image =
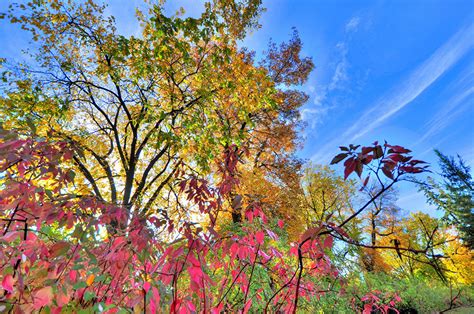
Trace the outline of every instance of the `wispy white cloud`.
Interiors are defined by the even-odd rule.
[[[398,85],[389,92],[383,96],[359,117],[342,135],[325,145],[313,158],[323,162],[329,159],[331,151],[340,144],[344,144],[355,141],[379,126],[414,100],[467,53],[472,48],[473,44],[474,24],[461,29],[454,35],[442,46],[438,49],[424,62],[419,66]]]
[[[352,18],[346,23],[345,28],[346,32],[352,32],[357,30],[360,24],[361,20],[362,19],[358,16],[356,16]]]
[[[320,124],[329,111],[335,107],[335,105],[330,103],[328,99],[333,91],[341,89],[348,78],[347,70],[348,66],[347,57],[347,49],[340,42],[336,47],[340,53],[340,58],[335,67],[334,71],[328,84],[316,90],[315,86],[310,86],[308,89],[312,96],[312,105],[301,110],[301,118],[308,123],[308,125],[313,131],[319,123]]]
[[[461,114],[466,112],[474,103],[473,95],[474,93],[474,63],[472,62],[462,72],[454,83],[452,83],[449,89],[452,96],[446,99],[442,99],[442,104],[439,109],[435,114],[425,125],[422,132],[422,135],[414,145],[418,145],[436,136],[437,145],[441,144],[440,143],[438,138],[441,131],[453,123]],[[443,140],[447,140],[446,136]]]
[[[417,141],[416,145],[423,142],[428,139],[437,134],[452,123],[459,116],[473,105],[473,100],[472,96],[474,93],[474,87],[471,87],[461,93],[456,95],[446,102],[446,105],[438,112],[436,114],[427,124],[427,129],[424,133],[422,137]]]
[[[347,58],[348,50],[346,42],[341,42],[336,45],[336,47],[339,52],[340,56],[340,60],[336,66],[332,77],[330,83],[327,88],[329,92],[330,91],[340,88],[342,83],[348,80],[348,75],[347,71],[349,66]]]
[[[345,39],[337,43],[335,47],[337,58],[335,63],[334,70],[328,84],[322,86],[317,91],[312,85],[309,89],[311,94],[317,93],[313,97],[313,105],[307,108],[302,109],[301,112],[302,119],[308,123],[311,129],[313,129],[319,124],[329,111],[337,106],[328,102],[332,92],[343,89],[346,83],[349,79],[348,70],[350,66],[348,60],[348,45],[350,38],[349,33],[352,33],[356,31],[361,21],[360,17],[357,16],[350,19],[345,25]]]

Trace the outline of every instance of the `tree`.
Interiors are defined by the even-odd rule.
[[[398,217],[400,210],[395,204],[397,197],[396,191],[393,188],[388,190],[371,204],[370,209],[363,217],[363,219],[366,223],[365,227],[366,231],[369,235],[370,241],[370,245],[373,247],[380,245],[385,237],[393,236],[391,238],[394,246],[400,245],[400,241],[395,237],[393,237],[395,230],[399,223],[399,218]],[[362,262],[366,271],[389,271],[390,267],[384,260],[381,254],[381,250],[377,250],[376,248],[362,248]],[[371,199],[380,191],[379,182],[365,188],[364,189],[368,199]]]
[[[178,16],[165,16],[162,4],[151,6],[148,12],[137,12],[142,30],[141,37],[125,37],[117,33],[113,18],[104,16],[104,7],[89,1],[80,4],[75,1],[32,1],[27,5],[13,6],[8,16],[12,22],[31,32],[39,48],[31,53],[36,59],[36,64],[11,67],[8,76],[9,87],[1,100],[1,115],[5,127],[16,129],[20,132],[33,127],[38,135],[72,143],[75,151],[72,161],[79,178],[76,193],[94,195],[107,202],[126,206],[131,215],[179,215],[176,208],[167,208],[161,198],[175,192],[176,179],[196,175],[201,177],[210,176],[215,169],[211,161],[234,144],[245,148],[256,167],[276,168],[294,148],[298,109],[308,97],[291,87],[304,83],[313,66],[310,58],[300,58],[301,44],[296,32],[290,42],[279,46],[271,44],[262,64],[256,64],[252,53],[237,47],[237,40],[243,38],[248,30],[257,27],[257,18],[262,9],[259,1],[212,1],[199,18],[182,18]]]
[[[353,199],[356,190],[354,181],[346,181],[341,177],[336,175],[335,171],[326,166],[320,166],[309,164],[304,168],[304,174],[302,178],[302,182],[304,203],[305,210],[307,214],[307,224],[310,225],[317,221],[338,221],[342,222],[347,216],[353,212]]]
[[[444,219],[448,224],[455,225],[461,234],[462,241],[472,250],[474,247],[474,184],[469,168],[458,155],[458,162],[454,158],[446,156],[436,149],[435,152],[439,159],[439,163],[441,171],[442,182],[438,182],[433,178],[428,178],[427,182],[419,182],[420,188],[425,194],[429,202],[435,205],[445,213]]]
[[[367,170],[379,179],[380,171],[388,178],[386,184],[362,206],[345,214],[313,221],[295,241],[289,241],[281,216],[290,212],[293,200],[303,201],[298,175],[301,164],[292,153],[297,145],[298,109],[308,97],[296,88],[305,82],[313,66],[311,59],[300,57],[301,42],[295,33],[290,42],[279,45],[271,43],[263,61],[257,65],[252,52],[238,47],[237,42],[258,25],[258,16],[262,8],[259,0],[234,1],[216,0],[205,5],[205,10],[198,19],[164,15],[162,3],[150,7],[149,11],[136,13],[143,29],[140,37],[124,37],[116,32],[113,18],[104,16],[104,7],[89,1],[34,0],[25,5],[13,6],[8,14],[10,21],[31,32],[38,49],[31,52],[36,61],[29,65],[7,66],[6,81],[0,100],[0,227],[3,231],[0,241],[2,311],[75,311],[111,312],[128,311],[188,313],[201,312],[293,312],[305,308],[309,301],[335,289],[341,274],[330,258],[335,239],[354,245],[360,245],[346,231],[374,201],[407,175],[426,171],[423,162],[412,159],[409,150],[397,145],[348,146],[334,159],[334,163],[344,160],[344,180],[355,172],[360,178]],[[396,295],[382,300],[375,291],[363,297],[364,312],[376,308],[386,312],[395,306]],[[221,223],[232,220],[231,228],[223,228]],[[229,211],[231,220],[219,214]],[[409,250],[390,245],[390,250]],[[330,183],[328,190],[338,190]]]

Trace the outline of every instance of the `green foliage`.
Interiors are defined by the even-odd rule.
[[[418,278],[398,279],[383,273],[366,273],[363,278],[350,278],[345,293],[329,293],[323,296],[312,304],[311,310],[315,313],[354,313],[353,304],[358,302],[368,292],[377,290],[396,293],[400,296],[401,300],[397,307],[400,312],[412,310],[411,311],[415,310],[419,313],[437,313],[446,310],[450,308],[451,300],[456,297],[452,308],[459,308],[465,309],[474,306],[474,287],[470,286],[458,286],[450,288],[437,281],[425,280]]]
[[[448,224],[456,226],[460,231],[462,240],[470,249],[474,249],[474,182],[470,173],[470,169],[459,155],[457,161],[452,157],[446,156],[436,149],[435,151],[438,157],[441,170],[442,182],[437,182],[432,178],[428,178],[428,182],[421,183],[420,188],[426,195],[429,202],[437,206],[439,209],[444,211],[444,219]]]

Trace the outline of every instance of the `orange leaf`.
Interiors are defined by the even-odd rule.
[[[91,274],[92,275],[89,275],[86,281],[86,283],[88,286],[92,285],[93,281],[94,283],[95,275]]]

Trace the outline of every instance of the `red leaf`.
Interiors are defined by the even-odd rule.
[[[44,287],[34,293],[34,309],[38,310],[39,309],[52,303],[53,295],[52,287]]]
[[[338,163],[347,157],[349,155],[346,153],[341,153],[337,155],[332,159],[333,160],[329,163],[332,165],[332,164],[336,164]]]
[[[196,308],[194,304],[193,305],[192,301],[187,301],[187,305],[188,309],[192,312],[196,312]]]
[[[196,267],[192,266],[194,267],[189,267],[188,270],[191,280],[199,284],[201,283],[201,278],[203,277],[203,273],[201,268],[200,267]]]
[[[366,155],[374,150],[374,148],[372,147],[362,147],[362,150],[361,151],[363,155]]]
[[[372,305],[370,304],[365,304],[364,307],[363,314],[370,314],[372,311]]]
[[[303,233],[301,237],[301,241],[305,241],[306,239],[315,237],[319,232],[321,229],[321,227],[314,227],[307,230]]]
[[[383,150],[381,146],[379,145],[378,144],[375,148],[374,156],[376,160],[377,159],[383,156]]]
[[[211,314],[220,314],[224,307],[224,303],[220,303],[219,305],[211,310]]]
[[[285,227],[284,226],[284,222],[282,220],[278,220],[278,226],[281,228]]]
[[[9,231],[11,232],[7,232],[1,239],[7,242],[11,242],[15,240],[16,240],[17,237],[21,235],[20,232],[16,231]]]
[[[146,282],[143,284],[143,288],[145,291],[147,293],[151,287],[151,286],[150,282]]]
[[[368,183],[370,176],[367,176],[363,182],[363,187],[366,187]]]
[[[71,270],[69,273],[69,278],[71,281],[71,282],[75,283],[77,279],[77,271],[75,270]]]
[[[324,241],[323,246],[323,248],[331,248],[333,244],[333,237],[331,236],[327,236]]]
[[[252,299],[249,299],[245,305],[244,310],[243,308],[243,313],[246,314],[244,313],[248,313],[248,311],[249,311],[252,304]]]
[[[348,158],[344,164],[345,168],[344,173],[344,179],[348,179],[346,178],[354,171],[357,164],[356,160],[353,158]]]
[[[336,232],[344,237],[349,238],[350,238],[348,234],[344,231],[345,230],[339,227],[333,227],[333,228]]]
[[[390,158],[392,161],[397,162],[403,161],[403,156],[399,154],[391,154],[387,157]]]
[[[234,257],[237,253],[239,249],[239,245],[235,242],[230,246],[230,251],[232,256]]]
[[[264,241],[264,232],[262,231],[258,231],[257,233],[256,231],[255,237],[258,244],[263,245]]]
[[[392,145],[394,146],[388,145],[387,145],[391,150],[392,151],[395,153],[400,153],[404,154],[409,153],[412,151],[410,150],[398,145]]]
[[[382,172],[389,178],[393,180],[394,178],[392,172],[388,169],[389,168],[384,166],[382,169]]]
[[[247,219],[250,223],[252,223],[254,215],[253,211],[251,210],[247,210],[245,213],[245,215]]]
[[[69,303],[70,299],[70,295],[66,293],[58,293],[56,297],[56,301],[57,305],[61,307],[67,305]]]
[[[3,289],[9,292],[9,293],[13,293],[13,285],[14,281],[12,275],[9,274],[5,276],[4,277],[2,281],[2,285]]]
[[[160,301],[160,295],[158,289],[156,287],[152,287],[152,291],[153,299],[154,300],[156,305],[158,305]]]
[[[359,177],[360,178],[362,174],[363,168],[362,162],[361,161],[357,161],[356,164],[355,170],[357,174]]]

